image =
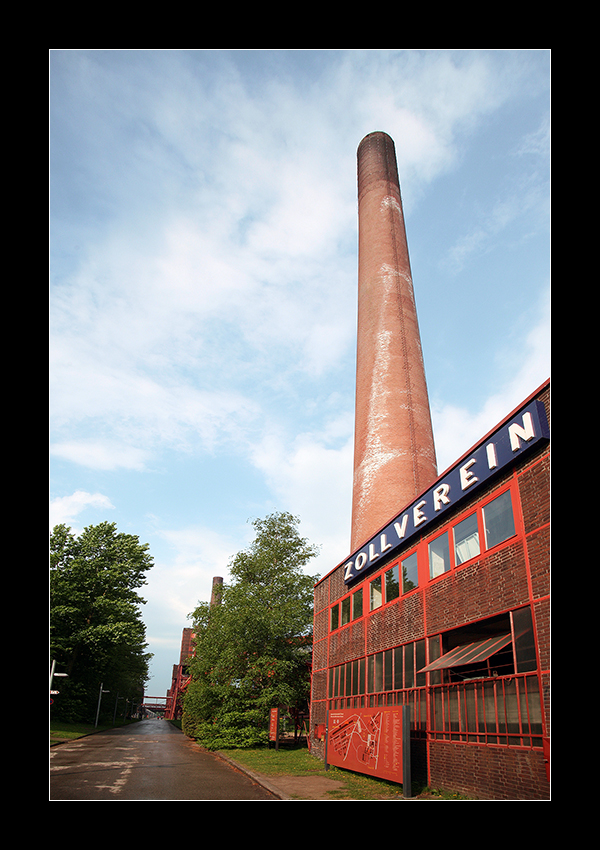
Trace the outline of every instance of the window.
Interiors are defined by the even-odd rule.
[[[350,613],[351,599],[348,595],[341,603],[341,626],[347,625],[350,621]]]
[[[537,665],[531,608],[527,607],[512,612],[513,630],[514,631],[516,671],[518,673],[523,673],[536,670]]]
[[[425,665],[425,640],[420,640],[369,656],[367,660],[367,688],[369,693],[376,693],[382,691],[400,690],[423,686],[426,684],[425,674],[416,672]]]
[[[430,680],[433,687],[430,694],[430,732],[434,738],[492,744],[541,747],[542,743],[542,714],[536,667],[536,659],[531,608],[525,607],[440,636],[446,653],[433,658],[430,650],[429,664],[425,669],[432,677],[436,671],[443,674],[442,682]]]
[[[400,594],[399,577],[399,567],[397,564],[385,572],[385,601],[389,602],[396,598],[398,598]]]
[[[402,582],[403,580],[402,592],[406,593],[418,586],[418,565],[417,552],[414,552],[407,558],[402,561]]]
[[[330,631],[334,631],[341,626],[344,626],[363,615],[363,591],[360,587],[352,596],[348,596],[342,600],[340,604],[335,604],[330,610]]]
[[[448,538],[448,532],[446,532],[429,544],[429,553],[430,575],[432,579],[448,571],[451,567],[450,560],[450,556]]]
[[[384,653],[380,652],[375,655],[371,656],[367,659],[368,663],[367,672],[367,688],[370,693],[383,691],[383,665]]]
[[[330,669],[329,674],[329,698],[347,697],[364,694],[365,692],[365,659],[361,658],[338,666]]]
[[[542,714],[538,680],[535,674],[522,674],[517,676],[490,680],[471,681],[434,688],[431,695],[429,733],[433,738],[484,744],[532,747],[542,747]]]
[[[511,612],[455,629],[442,635],[442,651],[431,652],[431,642],[429,664],[417,669],[425,672],[444,671],[443,682],[463,681],[469,679],[494,677],[535,671],[537,666],[531,610],[528,606]]]
[[[353,594],[352,599],[352,619],[354,620],[363,616],[363,591],[361,587]]]
[[[374,610],[380,607],[383,603],[382,592],[382,579],[381,574],[370,583],[370,611]]]
[[[480,554],[480,549],[478,528],[477,521],[477,514],[474,513],[455,525],[453,531],[454,536],[455,560],[457,565],[461,564]]]
[[[486,544],[486,548],[489,549],[497,545],[515,534],[515,530],[510,491],[506,491],[483,508],[483,514]]]

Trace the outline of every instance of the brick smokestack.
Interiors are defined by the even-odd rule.
[[[351,549],[355,551],[436,478],[437,468],[430,411],[405,229],[394,142],[386,133],[376,132],[364,137],[358,148],[358,211],[359,233],[357,369],[356,386],[355,438]]]
[[[212,587],[210,605],[212,606],[221,604],[223,583],[223,577],[213,577],[212,583]]]

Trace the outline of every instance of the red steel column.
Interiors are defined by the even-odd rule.
[[[354,468],[351,551],[355,551],[436,478],[437,469],[429,404],[406,237],[394,143],[386,133],[375,132],[365,137],[358,148],[358,208],[359,230],[358,322]]]

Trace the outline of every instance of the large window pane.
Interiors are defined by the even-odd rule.
[[[382,583],[381,576],[379,576],[370,583],[370,610],[374,610],[382,605]]]
[[[375,657],[375,668],[374,687],[374,691],[378,692],[383,690],[383,653],[378,653]]]
[[[357,695],[359,692],[359,661],[357,660],[352,662],[352,695]]]
[[[437,635],[429,639],[429,663],[431,663],[439,658],[442,652],[441,645],[441,635]],[[430,672],[430,684],[432,685],[441,684],[442,678],[441,670]]]
[[[351,662],[347,662],[344,666],[345,670],[345,682],[344,695],[348,697],[351,693],[351,683],[352,679],[351,670]]]
[[[385,662],[384,667],[384,690],[388,691],[393,689],[393,679],[392,656],[392,650],[386,650],[384,654],[384,658]]]
[[[542,731],[542,724],[541,703],[537,678],[533,677],[528,677],[526,681],[527,685],[528,714],[529,718],[530,731],[535,734],[541,735]]]
[[[359,679],[358,694],[365,694],[365,658],[359,660]]]
[[[448,532],[445,533],[429,544],[430,577],[434,578],[444,573],[450,569],[450,560],[448,538]]]
[[[403,593],[410,591],[418,586],[418,564],[417,553],[415,552],[411,555],[402,561]]]
[[[350,597],[348,597],[342,601],[341,606],[341,626],[345,625],[350,622]]]
[[[465,701],[466,726],[467,732],[473,733],[477,731],[476,695],[474,688],[467,686],[464,693]]]
[[[415,647],[416,661],[416,670],[419,671],[426,665],[425,640],[416,641]],[[416,678],[416,687],[425,686],[426,682],[426,673],[417,673]]]
[[[399,582],[399,568],[397,564],[385,572],[385,601],[388,602],[398,597],[400,593]]]
[[[335,606],[331,608],[331,618],[330,627],[332,631],[338,628],[339,624],[339,605],[335,605]]]
[[[456,525],[453,530],[454,532],[455,557],[457,564],[461,564],[470,559],[480,554],[480,550],[479,537],[477,523],[477,514],[474,513]]]
[[[488,504],[483,510],[484,523],[486,539],[486,546],[488,549],[502,542],[515,534],[515,530],[510,491],[507,491]]]
[[[362,588],[353,594],[352,599],[352,619],[356,619],[363,616],[363,592]]]
[[[397,690],[404,688],[403,667],[403,647],[401,646],[394,649],[394,689]]]
[[[532,617],[530,608],[526,607],[512,612],[513,623],[515,642],[515,648],[516,670],[519,673],[534,671],[537,667],[533,629]]]
[[[409,644],[405,646],[404,665],[404,687],[408,689],[414,687],[414,644]]]

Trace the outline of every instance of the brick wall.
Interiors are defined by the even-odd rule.
[[[550,647],[549,609],[549,490],[550,448],[542,443],[516,467],[507,470],[477,494],[475,503],[492,497],[495,491],[511,483],[518,534],[505,545],[479,557],[415,592],[375,611],[345,628],[329,634],[328,606],[348,593],[343,577],[343,565],[332,571],[315,589],[315,616],[311,729],[327,721],[327,667],[481,620],[526,604],[531,606],[538,651],[544,726],[549,730],[549,669]],[[428,781],[430,785],[485,799],[546,799],[549,793],[543,751],[432,740],[427,742],[414,740],[419,765],[428,764]],[[324,756],[323,741],[313,740],[313,753]],[[549,387],[537,397],[546,404],[549,420]],[[441,532],[439,528],[420,539],[423,544]]]
[[[437,788],[490,800],[540,800],[549,798],[549,790],[543,754],[538,750],[515,750],[508,748],[474,746],[435,741],[429,743],[430,774],[438,779],[432,784]]]

